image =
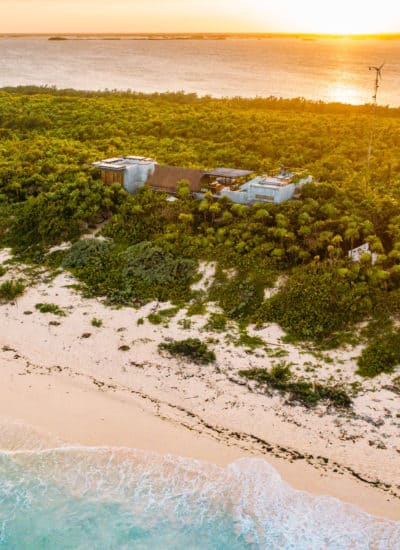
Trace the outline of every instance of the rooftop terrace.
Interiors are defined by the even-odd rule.
[[[137,165],[142,165],[155,164],[156,162],[154,159],[146,157],[136,156],[128,156],[124,157],[119,157],[111,158],[96,162],[92,163],[92,165],[100,169],[107,170],[111,170],[122,171],[130,166]]]

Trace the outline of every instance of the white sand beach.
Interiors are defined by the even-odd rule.
[[[2,376],[0,391],[0,423],[20,423],[56,438],[62,443],[123,446],[191,457],[224,465],[243,456],[260,456],[272,464],[293,487],[316,494],[328,494],[354,504],[373,514],[400,520],[400,396],[390,389],[390,378],[383,376],[364,384],[350,413],[329,409],[323,404],[311,409],[288,402],[276,392],[266,393],[243,381],[236,373],[241,369],[270,366],[274,360],[263,352],[248,353],[223,337],[203,330],[205,320],[202,316],[191,317],[191,328],[184,328],[185,311],[181,311],[165,325],[152,325],[147,319],[148,314],[167,305],[151,303],[139,310],[129,308],[111,309],[96,299],[86,299],[70,286],[76,282],[67,272],[51,280],[41,277],[14,303],[0,305],[0,365]],[[285,360],[293,362],[301,373],[318,363],[318,378],[327,380],[332,373],[340,380],[354,380],[356,349],[330,352],[331,362],[323,362],[304,350],[281,342],[282,330],[272,325],[257,333],[272,347],[285,350]],[[158,344],[168,339],[182,339],[190,336],[217,339],[211,346],[218,357],[215,365],[199,366],[158,352]],[[36,303],[55,303],[68,314],[64,317],[41,313],[35,307]],[[101,328],[92,326],[92,318],[103,320]],[[0,262],[7,259],[7,251],[1,251]]]

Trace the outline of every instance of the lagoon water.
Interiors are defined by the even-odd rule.
[[[90,550],[128,549],[137,550],[369,550],[395,550],[400,548],[400,522],[379,520],[330,497],[316,497],[291,489],[265,461],[258,459],[243,459],[223,468],[198,461],[126,449],[108,448],[61,447],[52,449],[0,451],[0,547],[9,550]]]
[[[0,37],[0,86],[41,85],[90,90],[114,89],[147,92],[182,91],[218,97],[233,96],[252,97],[256,96],[303,97],[307,99],[361,104],[370,102],[373,91],[374,74],[368,70],[368,65],[379,65],[384,62],[383,78],[378,100],[383,105],[400,106],[400,40],[315,39],[309,40],[295,38],[203,40],[72,39],[50,42],[47,37]]]

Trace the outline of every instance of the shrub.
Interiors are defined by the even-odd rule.
[[[179,307],[177,307],[173,306],[175,307],[166,308],[158,311],[159,315],[160,315],[164,318],[169,319],[173,318],[179,311]]]
[[[103,323],[104,322],[100,319],[96,318],[92,318],[91,323],[91,325],[97,328],[98,328],[102,327]]]
[[[207,313],[207,309],[205,303],[202,301],[197,299],[187,307],[187,315],[190,316],[200,315],[204,315]]]
[[[173,317],[174,317],[179,310],[179,308],[177,307],[170,307],[172,308],[167,308],[159,311],[155,313],[150,313],[147,317],[150,323],[157,325],[161,324],[166,323]]]
[[[343,389],[336,386],[325,386],[319,383],[314,383],[303,380],[293,380],[290,366],[283,362],[273,367],[269,372],[267,369],[259,368],[239,371],[239,375],[248,379],[257,381],[260,385],[267,385],[283,393],[288,393],[293,401],[297,401],[306,406],[314,406],[320,401],[327,401],[336,406],[346,408],[350,407],[352,403],[351,399]]]
[[[162,350],[168,351],[171,355],[185,357],[190,359],[197,364],[208,364],[216,361],[215,353],[208,349],[207,345],[196,338],[189,338],[181,341],[167,342],[159,344],[159,349]]]
[[[53,183],[50,191],[40,193],[36,196],[30,196],[15,207],[9,231],[6,237],[9,244],[17,250],[25,250],[38,245],[45,246],[76,239],[87,228],[88,224],[93,224],[103,220],[105,216],[113,205],[113,199],[117,202],[120,191],[117,186],[105,186],[99,181],[93,181],[89,175],[81,173],[75,177],[73,182],[69,181]],[[57,171],[61,168],[55,164],[53,170]]]
[[[260,279],[252,275],[244,274],[238,274],[230,279],[225,273],[221,271],[217,274],[209,293],[209,298],[217,303],[223,310],[228,318],[244,323],[248,323],[251,318],[256,312],[262,304],[264,293],[264,282]]]
[[[84,268],[90,265],[94,268],[103,268],[102,260],[113,250],[113,245],[107,241],[102,241],[95,238],[83,239],[74,243],[66,253],[61,264],[65,267],[75,269]]]
[[[372,303],[368,284],[364,282],[355,282],[340,278],[335,270],[326,264],[298,268],[289,279],[284,289],[264,303],[262,310],[257,321],[272,322],[277,322],[292,336],[299,339],[321,341],[355,323],[359,321],[372,312]]]
[[[45,258],[43,258],[44,263],[51,268],[56,268],[60,267],[63,263],[65,256],[67,255],[69,251],[67,250],[57,250],[50,253],[46,254]]]
[[[154,325],[159,325],[163,323],[163,317],[158,313],[150,313],[147,318],[150,323]]]
[[[122,265],[121,274],[124,290],[127,294],[149,302],[154,299],[161,301],[176,300],[188,295],[190,285],[196,272],[196,263],[195,261],[176,256],[151,242],[145,241],[127,248],[121,255],[121,261]]]
[[[190,285],[196,271],[196,262],[176,256],[153,243],[145,241],[127,248],[122,245],[87,238],[74,244],[64,259],[63,266],[71,269],[78,278],[84,281],[92,295],[106,295],[112,303],[141,305],[153,300],[164,301],[180,301],[190,293]]]
[[[211,331],[222,332],[226,331],[227,325],[227,319],[225,315],[223,314],[215,313],[211,313],[211,314],[208,321],[204,327],[207,330]]]
[[[58,316],[66,316],[66,312],[57,305],[52,303],[39,303],[35,305],[35,308],[42,313],[51,313]]]
[[[266,343],[264,341],[261,337],[254,335],[250,335],[247,331],[243,330],[240,333],[239,339],[234,343],[237,345],[242,346],[248,349],[253,350],[259,348],[263,349],[266,347]]]
[[[24,293],[25,287],[21,282],[17,281],[16,282],[9,280],[3,282],[0,286],[0,301],[5,302],[9,302],[14,300],[18,297]]]
[[[5,274],[7,270],[4,266],[0,264],[0,277],[4,275]]]
[[[357,374],[366,377],[374,377],[382,373],[390,373],[394,371],[394,367],[400,363],[400,333],[390,330],[387,334],[382,334],[371,340],[358,359],[358,367]]]

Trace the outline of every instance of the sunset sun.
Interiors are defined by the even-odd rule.
[[[393,32],[400,21],[400,8],[398,3],[393,0],[382,0],[378,6],[370,0],[364,2],[357,0],[352,1],[344,0],[338,0],[334,2],[323,2],[316,0],[306,0],[296,3],[289,0],[283,0],[273,7],[262,0],[251,0],[250,4],[257,20],[257,27],[270,28],[273,24],[275,29],[283,32],[287,30],[307,33],[348,35],[363,34],[375,34]]]
[[[321,2],[310,3],[308,11],[304,15],[304,19],[313,31],[320,34],[324,33],[345,35],[362,34],[366,34],[378,32],[384,32],[384,28],[379,28],[376,15],[368,5],[361,6],[357,3],[345,2],[335,2],[332,6],[327,5],[321,8]]]

